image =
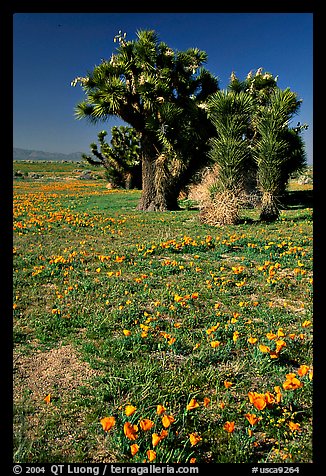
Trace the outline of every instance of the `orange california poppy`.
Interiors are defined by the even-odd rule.
[[[252,426],[257,424],[260,419],[260,418],[255,415],[256,414],[247,413],[245,416],[249,422]]]
[[[108,431],[115,425],[115,421],[116,423],[115,417],[111,416],[109,417],[104,417],[104,418],[100,420],[100,422],[102,425],[104,431]]]
[[[124,425],[124,433],[128,439],[132,440],[136,440],[138,436],[137,434],[138,428],[138,426],[137,425],[133,425],[129,422],[126,422]]]
[[[213,341],[212,340],[211,345],[213,348],[217,348],[220,344],[220,342],[218,341]]]
[[[286,346],[286,342],[283,340],[280,339],[276,341],[276,347],[275,352],[278,353],[280,352],[282,348]]]
[[[254,392],[250,391],[249,393],[248,391],[248,396],[250,403],[254,404],[253,403],[255,396],[256,394],[257,396],[256,392]]]
[[[254,337],[250,336],[248,339],[248,343],[253,344],[255,344],[256,343],[258,339]]]
[[[229,433],[232,433],[234,431],[235,423],[234,421],[230,422],[228,421],[224,424],[223,429]]]
[[[232,386],[232,382],[225,380],[224,383],[225,388],[228,388]]]
[[[280,403],[282,399],[282,394],[280,390],[280,388],[281,387],[277,386],[275,387],[274,388],[274,389],[276,393],[276,403]]]
[[[154,447],[158,445],[158,444],[161,440],[161,436],[159,434],[155,433],[153,433],[152,436],[152,446]]]
[[[263,395],[265,395],[265,400],[268,406],[269,405],[270,405],[274,403],[275,399],[274,395],[269,392],[267,392]]]
[[[266,403],[265,395],[254,392],[249,392],[248,395],[250,403],[251,403],[259,410],[263,410],[266,406],[267,401]]]
[[[296,379],[296,374],[292,373],[290,373],[286,375],[286,379],[283,385],[284,390],[294,390],[301,387],[303,385],[301,381],[297,378]]]
[[[277,334],[271,333],[273,332],[268,332],[266,335],[266,336],[268,340],[272,340],[276,338],[277,338]]]
[[[49,394],[44,398],[44,402],[48,403],[46,404],[50,403],[51,399],[51,394]]]
[[[187,409],[188,411],[199,407],[199,403],[197,402],[195,398],[194,399],[193,397],[187,405]]]
[[[125,412],[126,416],[130,416],[135,413],[136,409],[136,407],[132,405],[127,405],[125,408]]]
[[[147,450],[146,454],[147,454],[148,459],[150,462],[154,460],[155,460],[156,456],[156,452],[152,450]]]
[[[309,372],[310,368],[309,366],[305,365],[301,365],[297,371],[297,372],[299,376],[303,376],[307,374]]]
[[[154,422],[149,419],[144,419],[139,422],[140,427],[143,431],[147,431],[149,430],[153,427],[154,423]]]
[[[161,430],[160,434],[160,438],[163,439],[168,435],[168,431],[163,429],[164,430]]]
[[[173,423],[175,420],[175,418],[171,415],[164,415],[162,418],[162,423],[165,428],[168,428],[172,422]]]
[[[209,403],[210,403],[210,399],[208,397],[204,397],[203,401],[203,405],[206,407],[208,407]]]
[[[162,415],[166,410],[166,408],[162,405],[158,404],[160,405],[157,405],[157,407],[156,411],[157,415]]]
[[[131,335],[131,331],[126,329],[125,330],[124,328],[123,333],[125,336],[130,336]]]
[[[139,445],[137,444],[132,444],[130,447],[131,453],[133,457],[139,450]]]
[[[267,346],[263,344],[259,344],[259,348],[262,353],[266,353],[270,352],[270,348]]]
[[[196,433],[191,433],[189,436],[189,441],[190,439],[191,446],[195,446],[198,442],[202,440],[202,438]]]
[[[292,432],[297,431],[301,431],[300,425],[299,423],[295,423],[291,421],[288,424],[289,427]]]
[[[233,336],[233,341],[236,342],[239,337],[240,333],[238,331],[234,331]]]
[[[264,395],[258,395],[254,400],[253,404],[257,410],[263,410],[266,406],[266,401]]]

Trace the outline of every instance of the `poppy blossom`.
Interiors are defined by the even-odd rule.
[[[197,402],[195,398],[192,398],[189,403],[188,402],[187,409],[188,411],[199,407],[199,403]]]
[[[135,413],[136,409],[137,408],[132,405],[127,405],[125,408],[125,412],[126,416],[130,416]]]
[[[138,428],[138,426],[137,425],[133,425],[129,422],[126,422],[124,425],[124,433],[128,439],[132,440],[136,440],[138,436],[137,434]]]
[[[301,431],[300,425],[299,423],[295,423],[291,421],[288,424],[289,427],[292,432],[297,431]]]
[[[144,419],[139,422],[140,427],[143,431],[147,431],[149,430],[153,427],[154,423],[154,422],[149,419]]]
[[[168,431],[163,429],[162,431],[161,429],[160,435],[161,439],[163,439],[168,435]]]
[[[131,331],[129,330],[124,329],[123,332],[124,335],[126,336],[130,336],[131,335]]]
[[[224,383],[225,388],[228,388],[232,386],[233,385],[232,382],[225,380]]]
[[[228,421],[224,424],[223,429],[229,433],[232,433],[234,431],[235,423],[234,421],[230,422]]]
[[[263,410],[266,406],[266,401],[264,397],[265,396],[259,396],[255,398],[253,404],[258,410]]]
[[[313,323],[311,321],[307,320],[306,320],[302,323],[302,327],[308,327]]]
[[[162,418],[162,423],[165,428],[168,428],[172,422],[173,423],[175,420],[175,418],[171,415],[164,415]]]
[[[301,381],[298,379],[294,373],[290,373],[286,375],[286,379],[283,385],[284,390],[294,390],[299,388],[303,385]]]
[[[198,442],[202,440],[202,438],[196,433],[191,433],[189,436],[189,441],[190,439],[191,446],[195,446]]]
[[[210,399],[207,397],[205,397],[203,401],[203,405],[206,407],[208,407],[209,403],[210,403]]]
[[[146,453],[149,461],[151,462],[151,461],[155,460],[156,456],[156,452],[152,450],[148,450]]]
[[[152,436],[152,443],[153,447],[157,446],[158,444],[161,440],[161,436],[159,434],[155,433],[153,433]]]
[[[260,394],[255,392],[249,392],[248,395],[250,402],[251,403],[255,406],[255,408],[259,410],[263,410],[266,406],[267,402],[264,394]]]
[[[213,348],[217,348],[220,344],[220,342],[218,341],[213,341],[212,340],[211,345]]]
[[[50,403],[51,399],[51,394],[48,394],[44,399],[44,400],[47,404]]]
[[[248,343],[253,344],[255,344],[256,343],[258,339],[254,337],[251,336],[247,339]]]
[[[270,352],[270,348],[267,346],[263,344],[261,344],[260,343],[259,348],[262,353],[268,353]]]
[[[286,342],[283,340],[280,339],[276,341],[276,350],[275,348],[276,353],[279,353],[280,352],[282,348],[286,346]]]
[[[269,392],[267,392],[264,394],[266,403],[269,405],[273,404],[275,400],[274,395]]]
[[[139,445],[137,444],[132,444],[130,447],[131,453],[133,457],[139,450]]]
[[[239,337],[239,332],[238,331],[234,331],[233,336],[233,341],[236,342]]]
[[[162,415],[166,410],[166,408],[162,405],[158,404],[160,405],[157,405],[157,407],[156,411],[157,415]]]
[[[256,414],[247,413],[245,416],[249,422],[252,426],[257,424],[260,419],[260,418],[255,415]]]
[[[103,430],[107,432],[108,431],[114,426],[116,422],[115,417],[111,416],[109,417],[105,417],[100,420],[100,422],[103,428]]]
[[[303,376],[307,374],[309,372],[310,368],[309,366],[305,365],[301,365],[297,371],[297,372],[299,376]]]
[[[268,332],[266,335],[266,336],[268,340],[272,340],[276,338],[277,338],[277,334],[271,333],[273,332]]]

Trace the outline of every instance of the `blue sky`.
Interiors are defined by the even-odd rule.
[[[75,105],[85,97],[79,86],[73,88],[70,84],[75,77],[84,75],[104,59],[109,58],[117,46],[112,40],[119,30],[126,32],[128,40],[135,38],[135,32],[140,29],[155,29],[160,39],[176,50],[185,50],[191,47],[197,47],[207,52],[208,60],[205,67],[219,78],[220,89],[226,88],[232,71],[242,80],[250,70],[256,71],[259,67],[279,77],[278,84],[282,89],[287,87],[296,92],[303,101],[299,113],[293,121],[309,124],[309,128],[304,133],[308,162],[312,163],[313,143],[313,13],[18,13],[13,16],[14,37],[13,42],[13,71],[14,75],[13,90],[14,97],[13,120],[14,147],[66,153],[77,152],[89,152],[89,143],[97,141],[97,133],[103,129],[110,130],[112,126],[122,124],[114,118],[108,122],[91,125],[85,120],[76,120],[74,116]]]

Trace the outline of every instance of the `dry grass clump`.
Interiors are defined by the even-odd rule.
[[[218,191],[219,173],[219,167],[215,164],[212,168],[208,168],[203,172],[201,181],[190,188],[188,198],[197,202],[200,210],[199,218],[201,222],[211,225],[222,225],[235,224],[239,222],[239,215],[241,207],[251,208],[255,206],[259,203],[260,199],[259,195],[256,190],[252,187],[252,181],[248,180],[244,185],[239,185],[235,190],[226,190]]]
[[[239,222],[239,215],[240,203],[238,194],[231,191],[225,190],[225,191],[217,193],[213,197],[210,202],[200,208],[200,212],[199,217],[201,222],[211,225],[226,225],[235,224]]]

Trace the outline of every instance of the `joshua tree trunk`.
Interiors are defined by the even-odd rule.
[[[263,193],[261,205],[260,220],[267,222],[272,222],[276,220],[279,216],[279,212],[278,201],[277,197],[271,192],[265,191]]]
[[[157,160],[147,158],[142,160],[142,193],[140,201],[137,207],[138,210],[147,211],[161,211],[174,210],[178,209],[178,201],[177,201],[180,189],[177,185],[170,184],[166,178],[162,169],[157,162]]]
[[[154,156],[153,150],[149,151],[146,147],[143,148],[142,165],[142,193],[140,201],[137,207],[138,210],[147,211],[161,211],[174,210],[178,209],[178,201],[177,201],[180,190],[180,186],[170,177],[166,163],[167,157],[163,154]]]

